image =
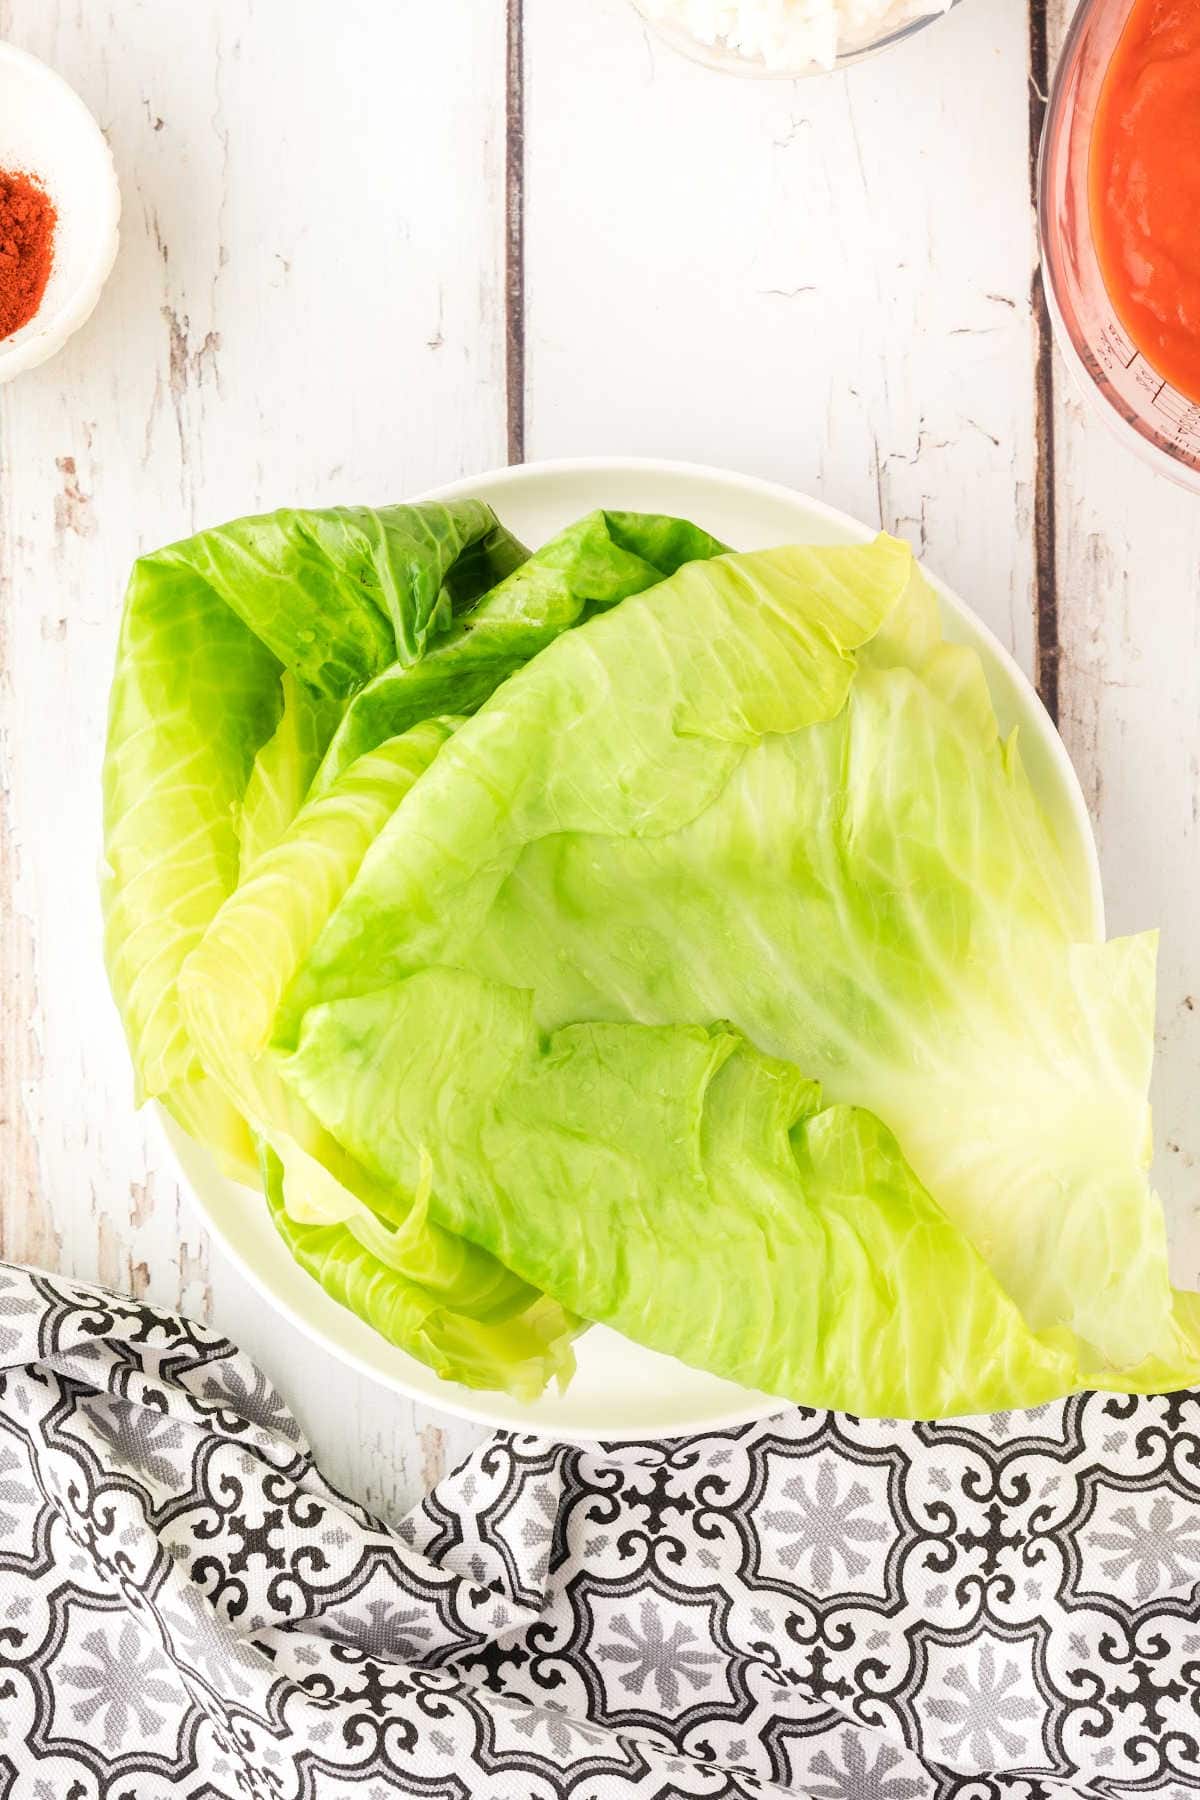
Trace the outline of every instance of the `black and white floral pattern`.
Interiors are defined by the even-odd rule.
[[[1049,1800],[1056,1790],[1108,1800],[1200,1792],[1200,1398],[1078,1397],[1031,1413],[930,1425],[867,1422],[796,1409],[771,1422],[697,1439],[592,1453],[503,1436],[483,1448],[393,1532],[324,1482],[286,1406],[230,1343],[163,1310],[17,1268],[0,1269],[0,1796],[34,1800],[333,1800],[411,1795],[433,1800],[659,1800],[786,1793],[826,1800]]]

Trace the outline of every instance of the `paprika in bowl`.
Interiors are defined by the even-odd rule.
[[[0,341],[11,336],[35,316],[43,300],[52,265],[57,217],[56,207],[38,180],[24,173],[0,170]]]
[[[120,201],[116,176],[109,148],[93,117],[73,90],[44,63],[11,45],[0,43],[0,382],[51,357],[92,312],[115,258]]]
[[[1038,208],[1045,291],[1060,348],[1083,393],[1124,438],[1161,472],[1200,493],[1200,70],[1200,4],[1175,0],[1082,0],[1065,40],[1048,106],[1039,167]]]

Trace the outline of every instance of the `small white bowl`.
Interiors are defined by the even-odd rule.
[[[120,194],[112,155],[97,123],[75,91],[47,65],[9,43],[0,43],[0,171],[27,173],[40,181],[57,209],[52,269],[40,307],[29,323],[0,341],[0,383],[49,359],[92,314],[117,252]]]

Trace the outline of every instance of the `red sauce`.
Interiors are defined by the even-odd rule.
[[[1156,372],[1192,401],[1200,401],[1200,0],[1134,0],[1103,81],[1090,148],[1089,181],[1092,234],[1109,299],[1130,338]]]

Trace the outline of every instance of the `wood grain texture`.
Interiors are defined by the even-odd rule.
[[[789,84],[719,78],[663,49],[624,0],[526,0],[526,269],[529,456],[630,451],[703,460],[777,478],[908,537],[1032,668],[1033,334],[1029,301],[1035,251],[1028,191],[1028,16],[1010,0],[971,0],[924,35],[844,76]]]
[[[505,194],[505,375],[508,464],[517,464],[525,461],[526,415],[525,218],[525,173],[526,167],[525,100],[524,0],[506,0],[505,116],[506,120]]]
[[[1163,1179],[1185,1239],[1199,1145],[1200,981],[1190,917],[1200,866],[1197,788],[1199,512],[1139,468],[1068,396],[1037,319],[1029,165],[1042,18],[1052,55],[1065,0],[1033,13],[1015,0],[969,0],[925,37],[845,77],[794,84],[737,83],[706,74],[660,49],[624,0],[342,0],[334,29],[306,29],[312,0],[234,0],[189,9],[152,0],[0,0],[0,32],[57,65],[96,111],[114,147],[125,199],[122,254],[98,313],[58,359],[0,394],[0,1237],[4,1253],[99,1278],[210,1317],[263,1363],[295,1405],[331,1474],[380,1511],[395,1514],[479,1437],[335,1368],[265,1308],[214,1248],[132,1109],[126,1059],[101,972],[94,872],[99,845],[98,766],[121,587],[136,552],[217,519],[284,502],[393,498],[510,457],[609,452],[670,455],[730,465],[784,480],[908,536],[1032,669],[1057,680],[1063,727],[1096,814],[1114,927],[1165,924],[1159,1116]]]
[[[1167,1209],[1178,1279],[1200,1287],[1200,950],[1194,921],[1200,882],[1200,507],[1194,497],[1148,470],[1082,398],[1057,354],[1054,365],[1056,572],[1058,596],[1060,728],[1083,784],[1101,852],[1110,933],[1160,927],[1158,1046],[1154,1083],[1155,1175]],[[1051,54],[1056,53],[1073,6],[1069,0],[1051,0],[1048,11]]]
[[[1031,310],[1034,333],[1033,404],[1034,475],[1033,484],[1034,677],[1038,692],[1051,718],[1057,723],[1059,712],[1059,629],[1055,457],[1056,435],[1055,388],[1055,357],[1051,322],[1041,266],[1035,268],[1031,288]],[[1039,152],[1047,109],[1053,61],[1051,50],[1051,23],[1044,4],[1034,2],[1029,12],[1028,157],[1030,208],[1036,217]]]
[[[100,9],[50,0],[18,0],[0,9],[0,32],[56,65],[88,101],[111,139],[124,195],[121,257],[95,317],[56,360],[0,393],[0,650],[0,976],[4,997],[0,1093],[4,1252],[140,1291],[213,1320],[241,1340],[279,1380],[316,1438],[329,1470],[377,1506],[401,1507],[447,1459],[456,1460],[479,1435],[415,1410],[329,1363],[265,1309],[215,1251],[133,1112],[127,1062],[101,972],[95,881],[99,849],[99,761],[121,589],[135,554],[208,522],[281,503],[394,498],[504,458],[504,0],[437,7],[342,0],[335,32],[299,29],[291,0],[183,8],[131,0]]]
[[[1200,1217],[1196,1208],[1200,1157],[1200,966],[1195,921],[1200,874],[1200,528],[1195,499],[1142,469],[1068,390],[1061,368],[1056,400],[1059,446],[1057,470],[1060,728],[1083,782],[1101,854],[1110,933],[1160,927],[1158,1043],[1154,1088],[1156,1175],[1175,1243],[1177,1277],[1200,1286]]]

